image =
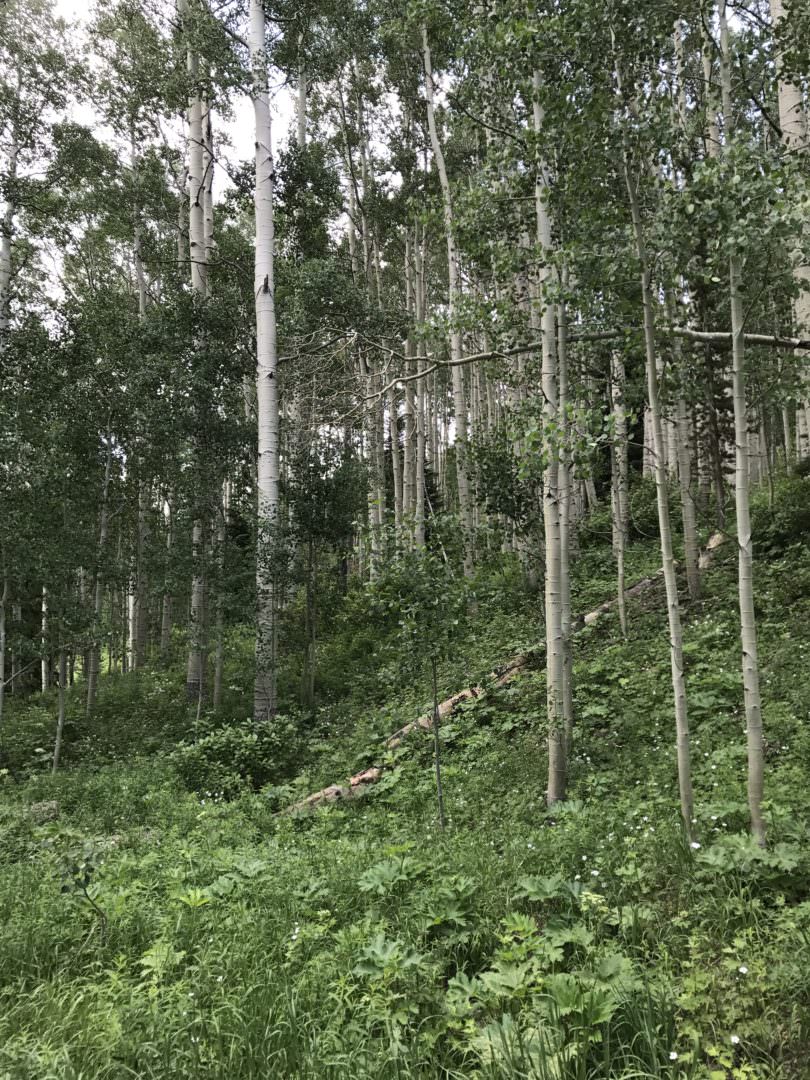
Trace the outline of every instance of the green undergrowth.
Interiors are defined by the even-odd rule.
[[[301,1078],[456,1077],[561,1080],[801,1080],[810,1047],[810,850],[807,793],[810,776],[810,555],[803,530],[806,482],[793,481],[771,512],[763,496],[754,513],[760,545],[755,573],[767,762],[766,803],[770,846],[760,851],[748,839],[734,542],[725,544],[705,578],[703,598],[685,611],[685,635],[696,809],[691,847],[679,823],[666,623],[659,586],[631,605],[628,641],[611,613],[576,635],[576,725],[568,802],[545,809],[544,678],[536,669],[458,709],[442,728],[447,829],[437,829],[431,739],[420,735],[387,756],[384,776],[364,799],[301,816],[278,813],[280,805],[381,759],[383,737],[428,707],[427,685],[383,670],[378,699],[365,703],[359,690],[307,720],[287,716],[281,729],[305,765],[237,783],[226,769],[223,787],[203,787],[188,755],[178,759],[177,744],[190,720],[178,672],[107,681],[98,714],[121,731],[81,727],[77,706],[67,769],[54,778],[32,757],[30,724],[45,749],[53,716],[47,701],[11,715],[20,764],[0,791],[0,1079],[303,1077]],[[440,671],[443,692],[477,682],[500,661],[543,637],[534,609],[491,579],[458,656]],[[575,605],[581,612],[613,594],[612,562],[601,544],[583,544],[576,566]],[[229,722],[210,717],[200,742],[220,731],[220,758],[278,761],[282,740],[251,751],[235,710]],[[631,547],[631,580],[656,567],[654,544],[640,540]],[[52,799],[60,805],[54,821],[40,806]]]

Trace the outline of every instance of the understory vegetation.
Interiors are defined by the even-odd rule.
[[[187,704],[181,667],[103,678],[95,714],[85,721],[80,684],[68,694],[62,773],[48,771],[56,704],[50,694],[10,699],[4,733],[0,822],[0,1076],[5,1080],[144,1078],[352,1077],[671,1078],[702,1080],[786,1080],[805,1076],[810,1020],[810,845],[806,809],[810,746],[806,719],[810,688],[810,552],[805,541],[810,479],[782,480],[771,510],[763,492],[753,500],[758,552],[756,594],[765,733],[767,849],[748,835],[734,538],[719,548],[698,600],[683,608],[695,794],[694,841],[686,840],[678,805],[667,631],[660,582],[634,600],[626,641],[613,611],[576,633],[574,655],[576,717],[567,800],[547,808],[542,788],[547,732],[543,659],[514,680],[461,704],[441,726],[446,829],[437,827],[432,735],[419,731],[392,751],[381,751],[385,737],[430,707],[430,673],[398,662],[402,619],[371,626],[387,579],[350,592],[320,650],[330,691],[316,712],[282,717],[266,732],[247,723],[250,649],[234,631],[222,707],[216,711]],[[538,643],[538,604],[504,563],[477,574],[474,604],[438,671],[440,697],[482,680],[499,662]],[[575,610],[584,612],[612,594],[613,564],[597,510],[582,533],[572,586]],[[367,795],[307,813],[284,812],[305,794],[373,763],[389,766]],[[628,548],[629,582],[657,567],[656,541],[639,539]],[[361,678],[355,679],[349,653],[369,633],[375,640]]]

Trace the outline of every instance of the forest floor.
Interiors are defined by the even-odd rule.
[[[438,829],[431,733],[419,733],[389,752],[389,767],[364,798],[295,816],[279,808],[376,761],[385,737],[429,708],[428,681],[401,678],[394,661],[367,662],[341,705],[320,708],[303,740],[303,769],[282,785],[233,785],[233,761],[256,752],[247,724],[211,727],[218,756],[173,749],[190,723],[179,670],[107,679],[93,724],[82,722],[79,686],[68,714],[64,770],[53,778],[46,769],[55,711],[49,698],[12,703],[2,745],[8,769],[0,786],[0,1080],[315,1078],[451,1077],[796,1080],[807,1076],[810,1041],[810,548],[806,543],[810,481],[787,482],[772,513],[759,501],[755,577],[767,758],[766,801],[770,846],[763,852],[748,839],[735,545],[725,544],[704,579],[704,596],[686,612],[685,640],[696,803],[693,845],[685,840],[679,821],[666,618],[659,586],[631,602],[629,638],[622,641],[615,612],[577,634],[575,656],[576,727],[568,802],[545,809],[544,673],[535,670],[460,706],[441,729],[447,828]],[[511,584],[490,580],[455,658],[441,669],[442,696],[471,684],[541,636],[539,599],[519,597]],[[575,610],[587,611],[613,594],[610,546],[604,537],[576,559]],[[638,541],[630,548],[631,582],[657,566],[654,540]],[[222,713],[245,720],[250,701],[235,666]],[[326,642],[323,655],[335,665],[338,645]]]

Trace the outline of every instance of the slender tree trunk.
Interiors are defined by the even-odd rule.
[[[679,486],[684,542],[684,557],[689,595],[691,600],[698,600],[700,593],[699,548],[697,529],[697,513],[692,484],[691,420],[682,389],[679,388],[675,402],[676,418],[674,426],[675,434],[675,461]],[[673,343],[675,378],[684,381],[681,340],[675,339]],[[667,310],[670,321],[674,321],[675,303],[671,294],[666,295]]]
[[[697,530],[697,513],[692,485],[691,422],[684,396],[679,394],[676,402],[677,414],[677,460],[684,540],[684,556],[689,596],[693,600],[698,599],[700,594],[699,549]]]
[[[47,587],[43,584],[41,596],[41,646],[42,652],[41,665],[41,687],[42,693],[46,692],[49,686],[50,678],[50,666],[48,654],[48,592]]]
[[[745,352],[743,300],[740,287],[741,270],[738,258],[733,255],[730,261],[730,275],[733,345],[733,383],[735,430],[735,496],[738,542],[739,601],[741,624],[742,662],[748,757],[748,798],[752,832],[759,844],[765,845],[766,831],[762,810],[764,775],[764,754],[756,628],[753,593],[753,559],[749,499],[749,465],[747,435],[747,411],[745,387]]]
[[[227,479],[223,484],[221,507],[217,518],[216,551],[218,572],[215,641],[215,656],[212,704],[215,709],[220,707],[222,699],[224,656],[224,607],[225,587],[224,576],[226,560],[226,543],[230,504],[230,483]]]
[[[415,479],[414,540],[415,547],[420,548],[425,545],[425,478],[427,451],[427,431],[428,417],[427,384],[424,377],[417,381],[416,416],[417,436],[416,475]],[[424,370],[424,345],[421,332],[425,317],[426,299],[425,249],[426,239],[426,230],[423,231],[423,238],[420,242],[420,231],[417,225],[414,236],[414,312],[418,335],[416,348],[417,360],[417,370]]]
[[[15,191],[18,167],[19,147],[16,128],[10,132],[10,144],[7,151],[7,167],[5,181],[6,200],[0,224],[0,356],[5,348],[10,320],[10,305],[12,270],[12,244],[14,225],[14,216],[16,208],[13,195]],[[22,79],[18,76],[18,89]]]
[[[254,200],[256,229],[254,290],[255,300],[257,356],[258,464],[257,620],[254,720],[259,721],[271,718],[276,712],[276,668],[277,646],[275,568],[273,564],[279,515],[279,410],[278,406],[276,321],[274,283],[273,165],[268,84],[265,14],[262,0],[250,0],[250,50],[255,128],[255,181]]]
[[[564,300],[559,304],[557,326],[558,333],[557,346],[558,372],[558,405],[561,446],[558,477],[558,484],[560,508],[560,562],[561,624],[563,651],[563,716],[568,757],[572,743],[574,718],[573,689],[572,620],[570,579],[571,516],[571,470],[569,450],[569,424],[568,415],[569,393],[568,364],[568,317],[566,304]],[[567,277],[563,273],[563,285],[568,286]]]
[[[433,715],[434,763],[437,792],[437,800],[439,828],[443,831],[446,824],[444,806],[441,765],[440,717],[437,684],[437,665],[435,657],[431,657],[431,664],[433,695]]]
[[[94,584],[93,619],[93,638],[89,654],[86,695],[86,713],[88,717],[92,714],[95,704],[99,675],[101,656],[101,623],[103,608],[104,586],[103,567],[108,535],[108,503],[112,464],[112,433],[108,428],[107,437],[107,449],[99,524],[98,559]]]
[[[302,680],[302,703],[308,709],[313,710],[315,703],[316,629],[316,612],[315,549],[313,541],[309,540],[307,550],[305,621],[305,657]]]
[[[170,585],[171,565],[174,534],[174,494],[170,491],[167,496],[165,505],[166,527],[166,560],[164,578],[164,590],[162,599],[160,644],[159,648],[161,665],[167,666],[170,655],[173,607],[173,595]]]
[[[208,273],[207,258],[209,242],[206,224],[209,178],[214,162],[207,162],[205,108],[200,91],[200,66],[198,53],[191,46],[187,52],[187,71],[190,88],[188,116],[189,144],[188,186],[189,194],[189,251],[192,291],[200,302],[204,301],[208,293]],[[198,516],[192,524],[192,554],[193,572],[191,588],[190,629],[186,685],[187,695],[190,701],[195,701],[202,692],[203,647],[202,634],[205,602],[203,568],[203,522]],[[189,0],[179,0],[178,7],[182,18],[189,19]]]
[[[148,544],[148,528],[149,486],[142,481],[139,485],[138,502],[136,560],[135,585],[133,669],[140,670],[145,666],[147,655],[149,618],[148,603],[148,583],[146,569],[146,552]]]
[[[664,443],[660,411],[653,295],[637,189],[630,172],[629,151],[624,147],[624,172],[639,263],[643,313],[648,399],[655,457],[654,466],[660,539],[670,638],[670,658],[675,710],[680,806],[687,835],[691,836],[693,803],[688,719],[683,654],[683,641],[671,530],[667,474],[664,458]]]
[[[400,459],[398,410],[399,406],[396,388],[392,387],[388,395],[389,431],[392,465],[394,496],[394,510],[395,530],[398,543],[401,534],[403,518],[403,479]]]
[[[411,547],[413,540],[415,506],[416,502],[416,443],[417,439],[416,404],[413,382],[407,382],[404,388],[402,478],[402,515],[406,522]],[[406,310],[408,318],[408,328],[405,347],[405,354],[409,359],[415,357],[415,349],[411,325],[415,315],[416,304],[415,297],[416,288],[415,281],[413,249],[410,230],[406,228],[405,245],[405,282]],[[413,373],[412,365],[408,365],[408,375]]]
[[[624,362],[620,353],[614,351],[611,355],[611,396],[614,427],[611,458],[612,472],[613,544],[617,567],[617,607],[622,635],[626,638],[628,631],[625,595],[625,557],[628,532],[628,491],[627,424],[624,401],[625,373]]]
[[[455,422],[455,453],[460,515],[464,537],[464,576],[471,576],[474,568],[474,537],[472,507],[468,475],[468,456],[467,409],[464,391],[463,370],[459,362],[462,356],[462,336],[457,324],[460,289],[451,192],[441,142],[439,138],[434,109],[434,90],[431,52],[426,27],[422,27],[422,41],[428,126],[433,154],[442,190],[448,266],[448,311],[450,327],[450,353],[452,366],[452,381]]]
[[[298,61],[296,107],[296,141],[299,149],[303,150],[306,146],[307,130],[307,100],[308,82],[305,68],[301,57],[302,49],[302,35],[299,35],[298,49],[299,55]]]
[[[735,252],[729,259],[729,273],[732,339],[732,382],[735,434],[735,500],[738,542],[738,582],[748,766],[748,799],[752,834],[760,845],[765,846],[766,830],[762,809],[764,778],[764,753],[756,627],[753,592],[753,557],[749,497],[748,415],[746,400],[745,369],[744,305],[742,291],[742,260]],[[726,0],[720,0],[721,80],[723,111],[728,133],[732,123],[730,54]]]
[[[65,690],[67,678],[66,657],[65,649],[61,646],[58,656],[58,714],[52,766],[52,773],[56,773],[60,762],[65,714]]]
[[[196,518],[192,526],[192,557],[193,569],[189,630],[189,647],[187,661],[186,689],[188,700],[194,703],[202,692],[202,663],[204,619],[203,535],[202,522]]]
[[[567,746],[564,711],[564,647],[562,625],[561,540],[559,477],[558,363],[555,307],[550,297],[551,283],[552,225],[546,202],[548,194],[543,162],[537,158],[535,185],[536,237],[543,264],[538,275],[536,296],[532,304],[533,321],[539,323],[542,337],[542,385],[546,464],[543,473],[543,519],[544,523],[546,659],[548,733],[548,772],[547,801],[550,806],[565,798],[567,778]],[[539,72],[535,72],[533,80],[533,116],[535,136],[542,136],[543,120],[539,96],[541,87]]]

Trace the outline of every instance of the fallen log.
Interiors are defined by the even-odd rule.
[[[476,699],[490,689],[503,687],[524,672],[545,648],[545,643],[539,643],[527,650],[512,657],[489,675],[485,686],[478,685],[464,689],[441,702],[438,709],[440,721],[449,717],[462,702]],[[357,798],[376,783],[388,766],[380,764],[368,767],[350,777],[345,785],[332,784],[287,807],[283,812],[292,813],[310,810],[322,805]],[[417,731],[430,731],[433,725],[433,712],[425,714],[403,726],[388,737],[383,745],[384,751],[399,748],[407,737]],[[717,550],[726,539],[725,534],[716,531],[709,539],[699,559],[700,569],[708,569]],[[617,600],[613,597],[574,622],[577,629],[591,625],[616,606]],[[640,580],[625,591],[625,597],[633,599],[651,588],[663,577],[663,568]]]

